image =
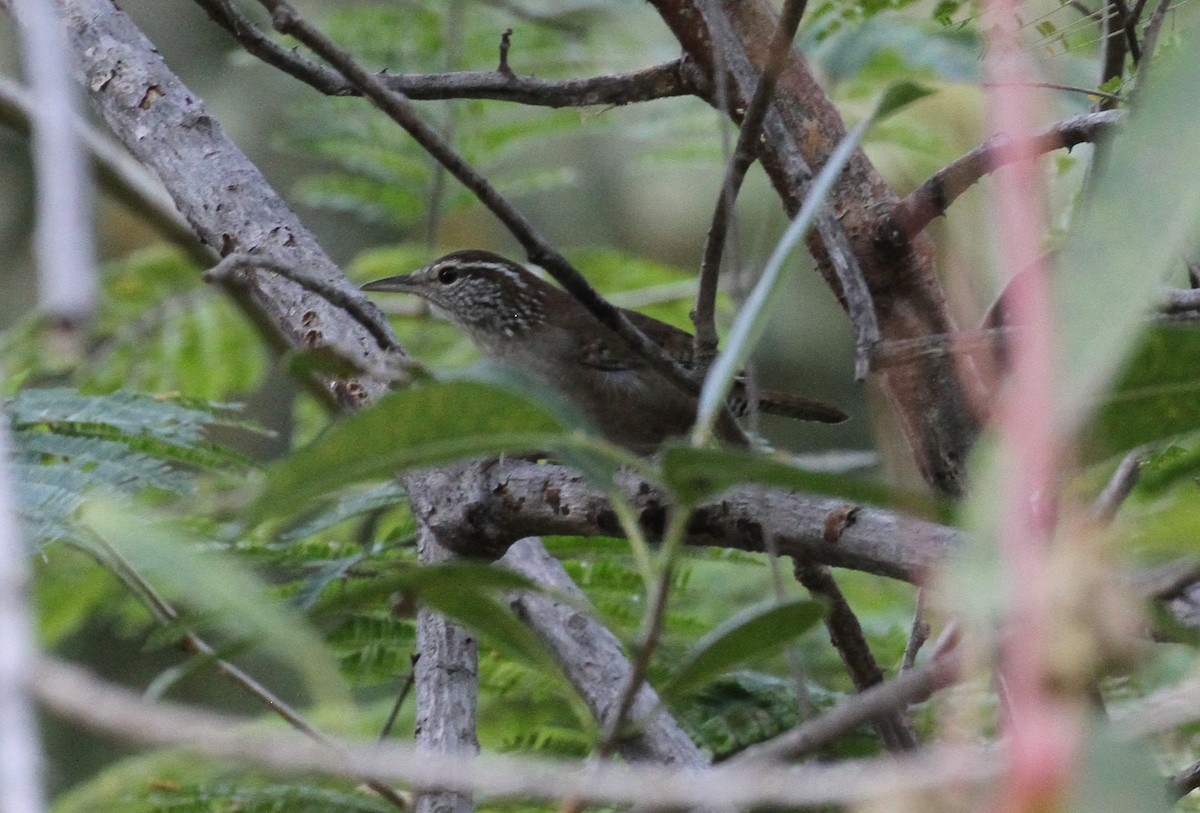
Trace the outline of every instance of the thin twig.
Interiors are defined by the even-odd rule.
[[[683,70],[683,60],[676,60],[626,73],[570,80],[543,80],[530,76],[507,75],[496,71],[469,71],[428,74],[405,74],[377,73],[376,77],[384,86],[413,100],[485,99],[556,108],[598,106],[615,106],[700,93],[694,72]],[[362,91],[337,71],[308,59],[270,39],[228,0],[195,0],[215,22],[231,34],[247,52],[329,96],[361,96]]]
[[[341,308],[367,330],[385,352],[401,352],[401,348],[378,308],[357,289],[342,287],[329,283],[274,259],[250,253],[234,253],[226,256],[216,265],[204,272],[204,280],[215,283],[235,283],[237,272],[250,268],[266,270],[284,277],[321,296],[331,304]]]
[[[379,734],[379,740],[384,741],[389,737],[405,701],[415,685],[415,666],[420,656],[419,652],[414,652],[410,658],[410,668],[393,704],[388,716]]]
[[[896,205],[892,217],[896,228],[909,235],[919,233],[935,218],[944,214],[951,203],[971,186],[989,173],[1031,152],[1042,153],[1095,141],[1124,119],[1123,111],[1105,111],[1076,116],[1057,123],[1036,135],[1026,145],[1007,136],[994,137],[940,170]]]
[[[598,294],[582,274],[542,237],[524,215],[496,190],[485,176],[464,160],[417,112],[408,97],[390,90],[375,76],[367,71],[348,53],[309,23],[289,4],[280,0],[259,0],[271,13],[275,30],[295,37],[339,71],[383,112],[408,132],[417,143],[443,165],[499,219],[524,248],[530,262],[544,268],[601,322],[619,334],[654,368],[686,391],[698,392],[700,383],[697,377],[667,354],[665,350],[646,336],[618,309]]]
[[[1139,478],[1142,463],[1147,451],[1143,446],[1129,452],[1122,460],[1110,479],[1095,500],[1091,508],[1091,515],[1094,521],[1102,525],[1109,525],[1115,517],[1120,506],[1135,486]]]
[[[824,566],[796,559],[794,570],[797,579],[809,592],[827,603],[827,613],[824,620],[832,643],[837,650],[858,691],[862,692],[884,681],[884,676],[867,642],[860,623],[829,570]],[[910,751],[918,745],[904,709],[895,709],[875,721],[875,726],[886,748],[893,751]]]
[[[1134,94],[1140,93],[1145,84],[1157,45],[1158,36],[1167,13],[1172,6],[1173,0],[1159,0],[1145,28],[1143,35],[1143,52],[1147,57],[1138,64],[1134,84]]]
[[[1092,88],[1058,83],[1037,81],[1017,83],[1007,82],[1003,83],[991,82],[983,82],[979,85],[986,88],[1009,87],[1025,87],[1055,90],[1077,93],[1118,102],[1125,100],[1119,95]]]
[[[1102,86],[1123,76],[1126,56],[1128,52],[1127,10],[1122,2],[1111,0],[1106,7],[1102,23],[1103,29],[1103,43],[1099,82]],[[1108,94],[1095,94],[1101,97],[1095,109],[1104,110],[1113,109],[1120,100]]]
[[[907,672],[915,666],[916,658],[921,648],[928,639],[931,629],[931,625],[925,617],[926,593],[924,587],[918,587],[916,597],[916,607],[910,632],[902,658],[901,672]]]
[[[499,52],[499,61],[496,72],[506,77],[510,78],[516,76],[508,62],[508,55],[511,44],[511,37],[514,30],[510,27],[503,32],[500,39]]]
[[[171,746],[239,764],[256,765],[277,771],[357,778],[360,770],[423,790],[436,789],[501,797],[555,800],[565,796],[614,805],[639,804],[651,809],[799,807],[851,805],[954,782],[958,790],[994,777],[996,764],[982,750],[941,748],[910,756],[845,761],[827,766],[778,767],[765,772],[762,765],[724,765],[704,770],[547,759],[525,756],[430,753],[402,743],[344,742],[344,748],[335,752],[290,732],[248,729],[245,720],[174,703],[151,703],[124,688],[96,679],[77,667],[44,658],[37,665],[33,690],[46,708],[64,718],[127,740],[155,746]]]
[[[741,122],[738,138],[717,201],[704,247],[700,270],[696,303],[692,318],[696,328],[693,353],[698,368],[704,370],[715,354],[718,342],[715,324],[715,305],[720,269],[729,223],[737,196],[749,168],[757,155],[756,143],[769,108],[778,77],[784,66],[808,0],[786,0],[769,47],[769,56]]]
[[[220,674],[272,711],[295,729],[316,742],[334,749],[338,747],[336,740],[307,721],[303,715],[253,677],[232,663],[218,656],[216,650],[197,634],[189,630],[183,630],[179,640],[187,650],[210,660]],[[95,547],[81,547],[121,581],[139,601],[143,603],[160,625],[167,627],[178,624],[180,617],[178,612],[120,552],[100,536],[92,536]],[[408,810],[411,804],[405,796],[381,781],[364,774],[358,777],[381,797],[400,810]]]
[[[958,658],[951,650],[893,679],[873,686],[844,700],[822,715],[770,740],[749,747],[726,763],[732,765],[782,761],[795,761],[811,755],[823,747],[837,741],[862,726],[902,711],[912,704],[923,702],[936,692],[957,682],[961,677]]]

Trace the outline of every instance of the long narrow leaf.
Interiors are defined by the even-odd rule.
[[[786,643],[809,629],[822,618],[823,606],[811,600],[794,600],[789,602],[752,608],[715,630],[699,642],[662,690],[664,697],[677,696],[708,681],[748,660],[779,652]]]
[[[802,207],[778,243],[762,275],[739,313],[723,349],[713,363],[702,387],[692,439],[696,446],[706,444],[732,383],[765,330],[766,322],[764,315],[781,282],[783,265],[797,243],[807,234],[839,175],[872,123],[874,117],[869,117],[854,127],[838,146],[811,186]]]

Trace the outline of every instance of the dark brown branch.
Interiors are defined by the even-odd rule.
[[[1125,24],[1126,19],[1122,11],[1125,4],[1110,0],[1103,10],[1102,27],[1102,55],[1100,69],[1099,85],[1103,86],[1110,81],[1121,77],[1124,73],[1125,58],[1128,52],[1128,42]],[[1110,98],[1102,97],[1098,106],[1092,109],[1107,110],[1114,109],[1116,101]]]
[[[377,76],[385,87],[417,100],[483,99],[554,108],[600,106],[620,106],[659,99],[692,95],[698,92],[690,73],[680,59],[632,72],[579,79],[559,80],[542,80],[531,76],[507,75],[496,72],[454,72],[435,74],[385,74]],[[338,95],[361,95],[352,90]]]
[[[694,357],[699,368],[704,369],[715,354],[718,342],[715,324],[715,306],[721,264],[730,220],[737,197],[748,170],[757,155],[756,145],[786,56],[790,49],[808,0],[786,0],[770,44],[768,59],[742,120],[738,138],[726,172],[703,249],[696,302],[692,317],[695,327]]]
[[[259,0],[271,13],[275,30],[295,37],[339,71],[383,112],[404,129],[415,141],[452,174],[493,213],[525,249],[529,261],[544,268],[601,322],[619,334],[658,371],[686,391],[699,392],[698,378],[667,354],[665,350],[643,334],[621,311],[599,295],[582,274],[540,235],[527,218],[496,190],[484,175],[464,160],[418,113],[407,97],[388,89],[344,50],[300,16],[291,5],[281,0]]]
[[[950,651],[889,681],[875,685],[843,701],[822,715],[778,737],[750,747],[727,763],[733,765],[780,761],[795,761],[811,755],[824,746],[835,742],[862,726],[902,711],[912,704],[925,701],[936,692],[957,682],[960,676],[957,655]]]
[[[1172,6],[1173,0],[1159,0],[1148,22],[1143,35],[1143,52],[1147,57],[1138,64],[1135,80],[1135,93],[1139,93],[1144,86],[1157,45],[1158,36],[1167,13]],[[1140,5],[1145,0],[1138,0]]]
[[[1132,13],[1124,0],[1111,0],[1118,13],[1118,21],[1121,25],[1121,32],[1125,38],[1128,51],[1135,65],[1139,63],[1141,56],[1141,49],[1137,39],[1136,26],[1140,12],[1141,6],[1138,6],[1138,13]]]
[[[484,99],[555,108],[597,106],[618,106],[664,98],[693,95],[699,92],[694,71],[687,70],[682,59],[631,72],[580,79],[545,80],[498,71],[469,71],[428,74],[375,74],[376,79],[389,89],[417,100]],[[280,45],[268,37],[228,0],[195,0],[215,22],[231,34],[247,52],[328,96],[358,96],[363,92],[339,72]]]
[[[802,560],[795,560],[794,570],[797,580],[816,598],[823,600],[828,607],[824,620],[831,642],[839,654],[857,689],[860,693],[883,682],[884,676],[867,642],[860,623],[827,567]],[[903,709],[893,709],[890,713],[879,716],[873,723],[885,747],[893,751],[905,751],[913,749],[918,743]]]
[[[899,202],[892,215],[897,228],[908,234],[920,233],[933,219],[944,214],[954,200],[984,176],[1013,161],[1016,156],[1027,154],[1027,150],[1014,150],[1012,139],[1000,135],[991,139],[940,170],[919,187]],[[1058,123],[1033,137],[1031,147],[1039,154],[1064,148],[1069,149],[1079,144],[1094,142],[1120,122],[1124,115],[1121,111],[1106,111],[1076,116]]]

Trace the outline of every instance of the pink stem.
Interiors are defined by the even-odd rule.
[[[1001,672],[1008,699],[1004,728],[1008,744],[1007,774],[996,809],[1004,811],[1031,811],[1051,807],[1068,783],[1077,752],[1079,724],[1074,708],[1048,692],[1050,631],[1053,627],[1049,556],[1056,511],[1055,472],[1064,451],[1054,431],[1053,319],[1046,276],[1039,250],[1045,221],[1034,154],[1027,139],[1035,133],[1035,105],[1032,85],[1038,78],[1016,38],[1017,0],[986,0],[987,38],[985,58],[993,131],[1014,137],[1008,143],[1015,162],[995,175],[995,197],[1001,261],[1011,275],[1021,274],[1005,295],[1010,324],[1023,327],[1012,340],[1012,368],[997,415],[1005,465],[1002,476],[1000,544],[1008,613],[1001,644]]]

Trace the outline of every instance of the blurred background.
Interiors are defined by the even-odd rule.
[[[693,280],[734,131],[718,114],[697,99],[680,98],[616,109],[552,110],[489,102],[421,103],[421,109],[614,301],[687,327]],[[495,221],[413,147],[404,134],[358,99],[329,99],[243,53],[197,6],[184,0],[121,0],[163,57],[294,208],[335,260],[357,281],[404,272],[443,252],[468,247],[490,248],[520,259],[516,246]],[[7,354],[9,384],[70,381],[102,390],[120,386],[245,402],[253,415],[279,434],[246,449],[265,460],[317,431],[321,424],[279,365],[259,348],[241,317],[204,290],[195,268],[166,246],[142,216],[98,194],[95,229],[110,302],[96,341],[109,354],[103,370],[67,371],[70,364]],[[644,67],[679,56],[674,40],[651,8],[640,2],[500,0],[356,3],[308,0],[295,5],[374,67],[396,72],[494,69],[502,30],[512,27],[511,67],[546,78],[579,77]],[[935,92],[874,129],[865,149],[898,194],[904,195],[941,166],[979,143],[986,129],[975,30],[958,25],[978,13],[971,4],[952,4],[949,20],[937,20],[933,3],[917,3],[867,16],[853,3],[816,3],[802,28],[801,45],[850,124],[865,113],[891,81],[916,80]],[[884,476],[912,487],[910,456],[875,389],[853,381],[852,331],[820,276],[799,261],[753,363],[762,383],[840,404],[854,419],[835,428],[766,421],[761,430],[775,444],[796,452],[877,453]],[[0,285],[0,327],[18,332],[30,326],[37,302],[31,247],[33,189],[26,138],[11,127],[0,127]],[[986,258],[992,255],[985,184],[966,194],[932,230],[953,309],[962,325],[974,326],[1001,286]],[[723,318],[725,327],[786,225],[778,200],[756,167],[739,199]],[[1040,41],[1046,76],[1064,84],[1088,86],[1095,79],[1095,31],[1075,30],[1071,9],[1051,1],[1029,3],[1030,38]],[[106,619],[68,636],[61,651],[113,677],[140,683],[178,658],[174,651],[141,652]],[[392,298],[379,304],[403,313],[395,324],[408,349],[435,367],[468,363],[474,354],[465,340]],[[54,727],[53,787],[64,788],[118,752]],[[1051,213],[1066,213],[1086,163],[1086,148],[1045,161]],[[235,364],[172,378],[172,364],[204,368],[206,341],[243,346]],[[1090,109],[1084,94],[1046,92],[1043,113],[1047,122]],[[0,72],[20,77],[10,19],[0,16]],[[49,605],[72,602],[89,584],[66,581],[42,598]],[[209,683],[190,686],[188,699],[213,699]],[[217,691],[224,706],[250,711],[248,703]],[[246,2],[243,10],[262,21],[259,6]]]

